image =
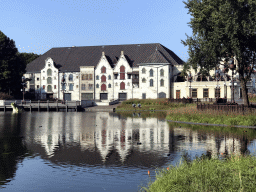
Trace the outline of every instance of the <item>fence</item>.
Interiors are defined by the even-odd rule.
[[[201,111],[205,110],[209,110],[220,111],[227,112],[244,113],[248,113],[248,112],[252,113],[256,113],[256,105],[251,105],[248,107],[247,107],[243,105],[223,105],[209,104],[205,104],[199,103],[201,104],[197,104],[197,110],[201,110]]]

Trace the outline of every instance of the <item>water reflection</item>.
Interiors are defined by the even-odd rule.
[[[115,182],[119,177],[123,177],[124,181],[129,182],[122,172],[126,170],[130,176],[139,172],[138,176],[132,176],[131,181],[137,181],[141,180],[141,176],[147,177],[147,172],[141,174],[141,170],[158,167],[162,167],[180,160],[181,155],[186,151],[192,159],[197,155],[207,154],[213,157],[217,157],[221,154],[242,154],[249,151],[255,150],[255,131],[251,129],[249,133],[235,134],[225,133],[221,131],[207,131],[207,130],[183,128],[180,126],[170,124],[164,120],[152,117],[148,118],[142,115],[134,114],[125,117],[114,113],[101,112],[95,113],[58,113],[54,112],[46,113],[31,112],[33,113],[10,114],[12,113],[0,113],[0,137],[3,138],[0,143],[1,163],[1,167],[0,171],[1,177],[1,181],[6,181],[10,178],[14,177],[17,168],[16,167],[18,157],[30,156],[35,155],[46,161],[45,164],[48,164],[54,168],[54,172],[61,173],[66,172],[66,167],[71,167],[76,164],[76,173],[69,171],[71,175],[81,174],[93,174],[98,173],[102,175],[111,176],[108,182]],[[107,170],[106,172],[95,170],[96,166],[116,168]],[[5,156],[6,151],[13,155]],[[59,170],[59,166],[65,168]],[[135,182],[135,187],[139,184]],[[80,167],[84,167],[83,171]]]

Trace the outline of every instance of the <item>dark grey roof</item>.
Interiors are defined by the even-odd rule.
[[[152,64],[156,63],[154,64],[165,63],[171,63],[166,59],[165,58],[157,49],[153,52],[155,53],[153,53],[140,64]]]
[[[108,61],[112,67],[116,64],[121,54],[121,51],[124,51],[124,54],[129,64],[133,67],[138,67],[138,64],[143,62],[153,54],[155,53],[157,47],[157,55],[154,61],[159,63],[167,62],[174,65],[177,64],[183,64],[183,61],[174,53],[170,50],[164,46],[158,43],[152,44],[138,44],[116,45],[93,46],[77,47],[67,47],[53,48],[27,65],[26,72],[39,72],[45,65],[45,61],[48,57],[52,58],[54,62],[56,67],[60,69],[60,71],[80,71],[80,66],[94,66],[96,67],[102,55],[103,50]]]

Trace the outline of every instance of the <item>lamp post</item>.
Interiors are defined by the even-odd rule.
[[[191,86],[192,78],[191,73],[190,71],[188,78],[189,83],[190,81],[189,94],[189,98],[193,97],[192,96],[191,90]]]
[[[65,83],[66,85],[65,80],[65,75],[63,72],[62,77],[62,78],[61,82],[63,95],[63,99],[62,103],[65,104],[64,96],[65,88]]]
[[[25,83],[25,78],[26,77],[22,76],[22,83],[21,83],[23,87],[22,86],[23,97],[23,101],[21,102],[24,102],[24,96],[26,81]]]
[[[220,95],[220,88],[219,84],[220,74],[218,70],[215,71],[216,75],[216,79],[217,83],[216,87],[217,93],[217,99],[219,99]]]
[[[231,87],[231,103],[235,103],[234,96],[234,81],[233,77],[235,68],[234,61],[233,57],[232,60],[229,61],[230,64],[229,67],[232,71]]]

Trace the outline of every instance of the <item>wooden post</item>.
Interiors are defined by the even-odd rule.
[[[38,100],[38,113],[40,110],[40,100]]]
[[[47,112],[49,112],[49,100],[47,100]]]

